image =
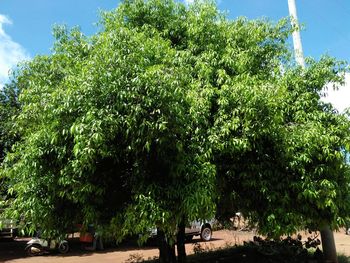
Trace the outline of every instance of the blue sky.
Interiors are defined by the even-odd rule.
[[[53,43],[51,32],[53,24],[65,24],[70,27],[78,25],[85,34],[90,35],[96,32],[97,28],[94,24],[98,21],[98,9],[109,10],[117,7],[120,1],[115,0],[0,0],[0,85],[5,82],[8,69],[21,60],[31,58],[38,54],[48,54]],[[296,0],[299,20],[305,27],[301,34],[303,47],[305,56],[310,56],[317,59],[323,54],[328,54],[342,60],[350,61],[350,0]],[[252,19],[265,17],[274,22],[288,15],[288,0],[218,0],[218,5],[221,10],[227,10],[229,18],[233,19],[240,16],[245,16]],[[350,91],[348,95],[350,102]],[[192,0],[183,0],[189,2]]]

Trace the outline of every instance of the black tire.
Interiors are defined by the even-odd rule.
[[[69,245],[67,241],[64,241],[60,243],[58,247],[58,251],[62,254],[64,254],[68,252],[70,248],[69,249]]]
[[[208,226],[203,226],[203,228],[202,228],[200,236],[203,241],[210,241],[212,237],[212,231],[210,227]]]
[[[38,256],[43,254],[43,249],[41,245],[37,244],[32,244],[28,245],[25,249],[26,254],[29,256]]]

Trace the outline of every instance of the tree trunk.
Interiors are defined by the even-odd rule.
[[[324,258],[326,263],[338,263],[338,262],[335,243],[333,231],[330,229],[329,225],[327,225],[321,229],[321,235],[322,247]]]
[[[178,263],[186,263],[186,258],[185,239],[185,220],[183,219],[179,225],[178,227],[177,242],[177,249],[178,259]]]
[[[157,233],[158,242],[159,254],[159,262],[162,263],[176,263],[175,246],[175,244],[170,244],[167,239],[164,232],[160,230],[158,230]]]

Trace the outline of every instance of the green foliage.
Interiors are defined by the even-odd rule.
[[[11,149],[12,145],[19,140],[19,134],[15,130],[13,126],[13,120],[20,110],[20,104],[18,100],[21,88],[17,84],[13,78],[12,81],[3,87],[0,92],[0,163],[2,163],[6,155]],[[5,177],[0,175],[0,208],[6,207],[8,202],[11,200],[12,195],[7,192],[9,180]]]
[[[349,207],[349,168],[343,152],[349,145],[349,117],[338,114],[331,106],[320,101],[323,87],[330,82],[342,82],[338,72],[344,71],[344,65],[324,56],[319,62],[310,60],[307,69],[290,66],[284,68],[283,74],[264,80],[264,86],[260,85],[257,91],[252,91],[253,87],[243,89],[246,93],[251,92],[257,95],[256,99],[251,95],[246,96],[250,101],[243,101],[242,106],[232,99],[236,104],[234,112],[224,108],[219,108],[225,118],[218,128],[228,127],[232,129],[213,133],[219,138],[216,160],[219,171],[218,180],[223,192],[231,192],[230,196],[223,197],[221,208],[223,212],[235,208],[226,204],[236,204],[236,209],[240,209],[265,234],[274,237],[294,233],[299,229],[311,228],[316,229],[325,224],[331,224],[334,229],[343,224],[348,215]],[[238,117],[228,115],[237,112]],[[247,115],[246,111],[250,112],[254,110],[253,114]],[[229,96],[225,95],[225,100],[229,101]],[[265,92],[264,96],[258,92]]]
[[[215,171],[210,161],[210,152],[207,144],[204,140],[209,110],[200,82],[193,79],[191,71],[193,56],[190,52],[176,50],[157,28],[150,26],[140,30],[124,19],[128,12],[134,13],[133,7],[139,3],[125,3],[116,11],[104,15],[102,20],[103,30],[91,38],[85,37],[76,27],[70,31],[63,27],[55,27],[54,32],[57,39],[53,54],[46,56],[38,56],[20,68],[18,74],[22,85],[27,86],[21,96],[22,110],[16,121],[16,128],[23,134],[13,153],[8,154],[3,173],[11,180],[10,191],[18,195],[10,211],[14,217],[23,217],[32,231],[41,227],[46,235],[57,235],[81,221],[105,225],[114,222],[123,235],[144,231],[150,226],[156,226],[166,230],[170,237],[179,220],[185,215],[190,219],[211,217],[214,212],[214,181]],[[159,8],[170,3],[158,1]],[[152,17],[159,17],[155,12]]]
[[[20,92],[19,86],[18,88],[13,80],[11,83],[7,84],[1,89],[0,94],[0,127],[1,134],[0,135],[0,161],[2,162],[6,154],[11,148],[11,147],[18,138],[18,136],[13,130],[12,118],[17,115],[17,114],[20,109],[20,105],[18,101],[18,97]]]

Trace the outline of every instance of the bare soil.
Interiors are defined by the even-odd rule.
[[[80,263],[84,262],[89,263],[94,263],[99,262],[108,263],[137,262],[135,260],[156,258],[158,255],[158,250],[155,246],[149,245],[142,247],[137,246],[136,242],[130,242],[127,244],[123,244],[115,248],[108,248],[102,251],[89,252],[81,250],[79,242],[75,239],[70,239],[71,249],[67,254],[63,255],[57,253],[53,253],[43,256],[31,257],[25,256],[24,249],[28,238],[24,238],[13,241],[5,240],[0,240],[0,262],[17,263],[44,263],[48,262],[53,263]],[[203,242],[198,239],[200,238],[195,237],[192,242],[186,244],[186,248],[187,254],[191,254],[199,250],[213,250],[215,249],[233,245],[241,245],[244,241],[248,241],[252,240],[255,233],[252,231],[241,231],[221,230],[213,232],[213,239],[209,242]],[[335,233],[335,237],[337,249],[337,252],[350,257],[350,236],[346,235],[344,230]],[[306,236],[305,232],[303,236]]]

